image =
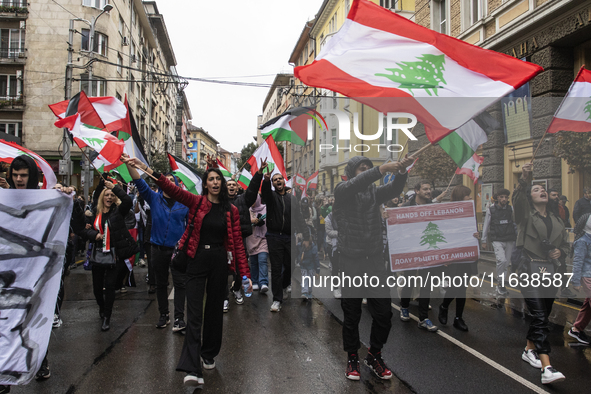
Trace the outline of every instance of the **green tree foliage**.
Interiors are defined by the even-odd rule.
[[[422,246],[427,244],[429,245],[427,249],[441,249],[435,245],[438,243],[447,243],[444,236],[442,231],[438,227],[435,223],[429,222],[425,230],[423,231],[423,235],[421,239],[420,245]]]
[[[438,96],[437,89],[442,87],[442,84],[447,84],[443,76],[443,72],[445,69],[445,55],[437,55],[427,54],[416,58],[420,60],[416,62],[406,62],[396,63],[400,68],[391,68],[385,69],[392,74],[374,74],[377,76],[385,77],[396,83],[400,83],[399,89],[407,89],[414,95],[411,89],[424,89],[427,94]]]
[[[157,152],[152,155],[150,166],[153,170],[161,173],[165,174],[171,171],[167,154],[162,152]]]
[[[574,132],[562,131],[556,134],[554,155],[565,160],[569,166],[579,171],[591,173],[591,135],[588,133],[580,133]]]
[[[452,159],[442,148],[436,145],[428,149],[420,156],[411,173],[415,172],[422,178],[430,181],[434,186],[436,182],[438,182],[447,184],[453,176],[457,168],[456,164]]]

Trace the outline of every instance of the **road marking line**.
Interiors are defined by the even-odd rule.
[[[440,330],[436,333],[454,344],[464,350],[501,372],[535,392],[541,394],[549,394],[549,392],[542,389],[531,382],[525,379],[477,351],[466,345],[460,341],[445,333]],[[419,318],[414,315],[409,313],[409,315],[414,321],[419,322]],[[398,311],[400,311],[400,307],[392,302],[391,306]]]
[[[570,305],[557,301],[556,301],[553,303],[575,310],[580,310],[580,308],[574,307]],[[517,293],[521,293],[521,291],[520,290],[509,287],[506,287],[506,289],[513,291]],[[490,283],[492,288],[493,283],[489,281],[485,281],[486,283]]]

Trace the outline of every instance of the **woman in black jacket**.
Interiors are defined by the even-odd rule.
[[[102,320],[102,330],[107,331],[110,327],[110,319],[115,298],[115,292],[117,285],[117,277],[120,269],[125,269],[125,260],[137,253],[139,248],[129,232],[125,224],[125,217],[132,207],[133,201],[119,186],[115,186],[109,181],[102,180],[98,188],[106,187],[99,193],[95,192],[93,204],[93,214],[90,218],[90,228],[85,229],[85,235],[93,244],[93,251],[106,251],[114,249],[116,256],[116,265],[110,266],[94,263],[92,267],[93,287],[94,294],[99,306],[99,314]]]

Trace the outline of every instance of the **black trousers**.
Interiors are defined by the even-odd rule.
[[[223,246],[212,249],[199,249],[194,259],[190,261],[187,270],[187,329],[182,351],[177,370],[201,375],[202,371],[200,360],[200,355],[207,359],[213,359],[218,355],[221,348],[223,328],[223,303],[226,291],[228,272],[227,255]],[[205,311],[203,300],[206,292]],[[203,337],[200,336],[203,328]]]
[[[370,334],[370,346],[380,350],[387,341],[392,324],[392,310],[389,289],[385,287],[358,286],[353,279],[350,285],[344,282],[341,287],[342,291],[341,305],[344,315],[342,332],[344,350],[348,352],[356,352],[361,346],[359,335],[359,327],[362,311],[362,298],[367,298],[368,310],[372,318],[372,324]],[[350,256],[337,252],[343,277],[350,277],[377,276],[382,284],[386,282],[387,273],[383,261],[383,255],[380,253],[367,256]]]
[[[156,281],[156,292],[159,310],[160,314],[169,314],[168,301],[168,274],[170,269],[172,276],[174,291],[174,319],[184,320],[184,315],[186,292],[186,287],[187,275],[180,272],[171,267],[170,264],[174,249],[156,245],[152,245],[151,259],[153,260],[153,265]]]
[[[401,308],[409,308],[412,291],[414,287],[409,285],[408,276],[419,276],[422,278],[423,286],[421,286],[418,300],[419,308],[419,318],[421,321],[428,318],[429,305],[430,301],[430,289],[429,284],[425,283],[428,273],[428,269],[420,269],[416,271],[412,270],[403,272],[402,275],[407,278],[406,286],[402,288],[401,295]],[[419,280],[416,284],[420,284]]]
[[[233,286],[227,284],[227,290],[225,300],[229,300],[230,291],[234,292],[240,290],[242,287],[242,277],[241,277],[239,272],[239,268],[237,265],[235,260],[234,259],[235,268],[234,266],[235,272],[236,273],[232,274],[231,273],[233,280]],[[247,261],[249,261],[249,256],[247,250],[245,241],[245,237],[242,237],[244,248],[246,255]]]
[[[521,289],[524,299],[532,318],[526,338],[534,343],[536,352],[539,354],[548,354],[551,352],[551,348],[548,338],[549,331],[548,327],[549,319],[554,301],[554,297],[550,297],[544,298],[539,295],[538,289]]]
[[[105,317],[111,317],[113,306],[115,299],[115,291],[117,287],[117,280],[119,271],[121,268],[121,264],[125,265],[118,260],[115,267],[107,267],[97,264],[92,264],[93,292],[99,308],[104,314]]]
[[[147,255],[148,277],[148,285],[156,285],[156,281],[155,277],[154,266],[152,256],[152,244],[149,242],[144,242],[144,246],[146,257]]]
[[[267,234],[266,238],[268,246],[270,263],[271,263],[271,285],[273,296],[273,301],[283,302],[283,289],[287,288],[291,283],[291,243],[292,239],[290,236],[284,235]]]

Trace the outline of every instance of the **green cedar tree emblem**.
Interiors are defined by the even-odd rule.
[[[80,139],[86,142],[89,146],[93,147],[96,145],[98,145],[98,147],[102,147],[104,144],[105,142],[106,141],[100,138],[96,138],[82,137]]]
[[[591,119],[591,100],[589,100],[585,105],[584,112],[587,113],[587,120]]]
[[[443,74],[445,63],[445,55],[438,55],[427,54],[417,57],[420,61],[414,62],[406,62],[396,63],[400,68],[391,68],[385,69],[392,74],[383,74],[377,73],[376,76],[382,76],[387,78],[396,83],[400,83],[399,89],[408,89],[410,93],[414,96],[413,89],[423,89],[430,96],[434,95],[431,92],[438,96],[437,89],[448,83],[444,79]]]
[[[268,173],[272,173],[273,172],[275,168],[275,164],[271,162],[266,163],[268,164],[267,171]]]
[[[435,245],[438,243],[447,243],[444,236],[442,231],[440,231],[438,226],[430,221],[425,230],[423,231],[420,244],[422,246],[426,244],[429,245],[427,249],[441,249]]]

